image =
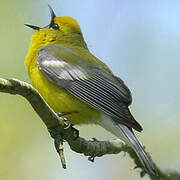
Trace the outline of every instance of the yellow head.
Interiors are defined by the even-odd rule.
[[[70,17],[55,17],[54,19],[54,23],[58,25],[60,30],[61,30],[61,32],[67,35],[70,33],[76,33],[81,34],[81,30],[79,25],[76,20]]]
[[[80,46],[87,48],[85,41],[84,41],[82,33],[79,25],[76,20],[70,17],[57,17],[51,7],[49,6],[51,14],[51,20],[50,24],[42,28],[41,28],[37,26],[26,24],[25,25],[35,30],[37,30],[36,31],[33,36],[32,43],[40,46],[45,46],[51,44],[58,44]]]

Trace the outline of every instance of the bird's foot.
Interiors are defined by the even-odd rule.
[[[73,127],[73,125],[69,119],[68,119],[61,116],[69,115],[75,113],[79,113],[77,111],[74,111],[70,112],[61,112],[56,114],[61,118],[65,125],[64,129],[67,129],[71,127],[72,125]]]
[[[63,117],[59,117],[61,120],[62,121],[64,122],[64,129],[67,129],[73,126],[72,122],[68,119]]]
[[[74,111],[70,112],[61,112],[56,114],[60,117],[67,115],[73,114],[76,113],[80,113],[77,111]]]

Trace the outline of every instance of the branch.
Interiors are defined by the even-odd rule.
[[[140,168],[141,172],[140,174],[142,178],[146,173],[144,169],[135,152],[128,146],[123,143],[118,139],[109,141],[99,141],[95,139],[91,140],[86,140],[83,138],[79,137],[78,131],[73,127],[68,125],[65,118],[58,116],[43,99],[39,93],[29,84],[15,79],[6,79],[0,78],[0,92],[8,93],[21,95],[27,99],[33,108],[45,124],[51,135],[54,140],[56,149],[61,158],[61,162],[64,168],[66,167],[65,159],[63,153],[63,140],[66,140],[72,150],[78,153],[82,153],[86,156],[89,156],[89,161],[94,161],[94,157],[100,157],[106,154],[116,154],[122,151],[127,152],[134,161],[136,165],[135,168]],[[156,166],[159,174],[158,178],[148,173],[150,179],[155,180],[176,180],[180,179],[180,173],[172,170],[162,170]]]

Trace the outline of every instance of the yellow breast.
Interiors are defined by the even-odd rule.
[[[58,43],[54,41],[50,42],[52,37],[47,33],[52,30],[48,30],[44,29],[46,30],[41,30],[34,33],[26,59],[26,65],[28,72],[30,78],[32,82],[32,85],[35,87],[45,100],[55,112],[59,113],[64,112],[71,112],[76,111],[80,113],[76,113],[69,115],[65,116],[68,118],[72,121],[73,124],[81,124],[94,123],[96,124],[101,115],[101,112],[84,103],[54,83],[50,82],[42,73],[38,67],[37,62],[40,49],[50,44],[54,44]],[[79,46],[75,48],[77,53],[81,53],[81,55],[87,57],[84,59],[87,59],[93,61],[97,61],[97,59],[93,55],[89,53],[89,51],[84,49],[84,52]],[[101,64],[106,68],[109,69],[106,65],[101,62],[98,62]],[[71,47],[70,43],[67,47]]]
[[[70,119],[73,124],[83,124],[92,123],[97,124],[96,120],[100,117],[101,113],[95,109],[86,104],[79,100],[75,97],[70,94],[65,90],[61,88],[55,84],[49,81],[41,72],[36,64],[31,64],[28,68],[30,79],[31,77],[32,84],[38,91],[54,111],[58,113],[63,112],[70,112],[77,111],[78,113],[71,114],[66,116],[69,120]],[[36,61],[32,61],[30,62],[34,62]]]

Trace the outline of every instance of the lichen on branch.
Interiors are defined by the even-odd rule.
[[[72,150],[78,153],[82,153],[86,156],[89,156],[89,160],[94,161],[94,157],[100,157],[107,154],[116,154],[122,151],[127,152],[134,161],[135,165],[135,168],[140,168],[141,170],[140,176],[142,177],[148,173],[144,171],[143,167],[136,154],[131,148],[118,139],[106,141],[99,141],[95,139],[91,140],[86,140],[80,137],[77,130],[73,127],[65,128],[67,125],[63,118],[58,116],[44,100],[40,94],[29,84],[25,82],[15,79],[6,79],[0,78],[0,92],[12,94],[17,94],[22,96],[26,98],[29,102],[35,111],[39,116],[46,126],[51,135],[54,139],[55,145],[57,151],[60,156],[63,167],[66,168],[66,165],[63,153],[63,140],[66,140]],[[151,180],[180,180],[180,173],[172,170],[162,170],[155,164],[157,168],[159,176],[158,177],[148,174]]]

